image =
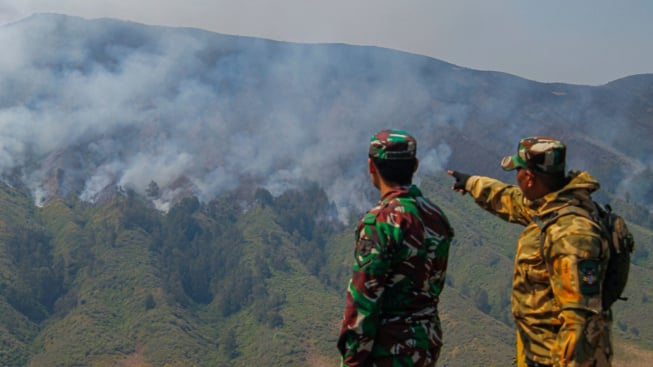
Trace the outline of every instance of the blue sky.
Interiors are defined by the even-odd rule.
[[[12,22],[38,12],[52,12],[91,18],[108,17],[136,21],[147,24],[202,28],[219,33],[260,37],[293,42],[320,43],[331,42],[385,47],[429,56],[472,69],[501,71],[538,81],[598,85],[629,75],[653,72],[653,0],[545,0],[348,0],[136,0],[0,0],[0,23]]]

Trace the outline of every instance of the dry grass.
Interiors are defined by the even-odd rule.
[[[632,344],[622,344],[617,347],[616,354],[613,363],[613,367],[650,367],[653,362],[653,351],[642,349],[642,348]]]

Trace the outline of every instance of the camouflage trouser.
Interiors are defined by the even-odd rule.
[[[370,358],[370,367],[430,367],[434,366],[439,356],[442,343],[442,333],[439,322],[415,322],[410,324],[404,323],[389,323],[380,326]]]

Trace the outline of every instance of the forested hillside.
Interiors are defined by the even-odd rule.
[[[333,324],[339,313],[340,297],[334,285],[330,285],[324,262],[327,238],[342,229],[334,221],[314,219],[318,213],[328,214],[329,204],[323,191],[313,185],[302,191],[291,192],[275,198],[263,189],[243,195],[226,196],[201,204],[194,196],[182,200],[166,214],[153,209],[145,199],[129,192],[102,206],[90,206],[75,199],[53,201],[43,208],[35,208],[26,194],[5,186],[2,192],[1,218],[4,225],[0,248],[2,255],[2,333],[1,366],[22,366],[113,365],[141,359],[154,366],[172,365],[181,366],[250,365],[257,361],[266,365],[305,365],[307,358],[334,358],[329,342],[334,336]]]
[[[243,189],[201,204],[195,197],[187,197],[165,213],[153,209],[147,198],[127,191],[101,206],[89,205],[74,198],[53,201],[42,208],[34,207],[27,192],[4,186],[0,194],[0,220],[3,225],[0,241],[0,306],[3,310],[1,324],[0,364],[10,366],[240,366],[324,366],[337,364],[335,342],[344,301],[344,290],[351,266],[352,229],[333,219],[333,208],[324,191],[314,183],[275,198],[264,188]],[[451,254],[450,270],[441,305],[446,344],[442,355],[442,365],[508,365],[512,359],[513,331],[509,308],[512,251],[518,230],[478,210],[471,201],[450,191],[448,177],[426,177],[421,185],[448,214],[458,233]],[[648,317],[653,269],[647,246],[653,236],[651,229],[631,223],[639,244],[627,300],[616,307],[616,342],[620,366],[638,355],[623,352],[628,348],[648,355],[653,348],[653,319]]]

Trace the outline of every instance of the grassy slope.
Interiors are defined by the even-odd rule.
[[[80,221],[84,222],[84,229],[74,225],[76,220],[65,206],[60,203],[45,207],[43,216],[56,236],[56,251],[64,253],[74,252],[78,246],[85,246],[84,251],[76,260],[80,262],[78,271],[72,281],[70,293],[74,303],[70,311],[53,317],[34,343],[34,353],[29,366],[65,366],[79,364],[95,366],[114,366],[117,361],[151,361],[152,365],[191,366],[198,365],[199,356],[205,356],[209,338],[195,331],[202,329],[185,308],[167,302],[160,278],[161,269],[148,249],[151,241],[147,233],[139,229],[126,229],[120,224],[122,214],[116,205],[95,209]],[[149,294],[153,297],[156,307],[147,310],[145,300]],[[85,238],[87,242],[79,244],[80,238]]]
[[[285,302],[280,307],[280,313],[284,320],[284,326],[280,328],[271,328],[256,323],[249,309],[230,319],[226,328],[236,328],[242,355],[231,362],[229,366],[274,365],[282,366],[333,365],[337,362],[334,338],[337,334],[337,322],[340,316],[341,301],[339,294],[332,289],[327,288],[315,277],[310,275],[306,268],[293,253],[302,243],[296,243],[274,223],[271,211],[258,208],[247,213],[239,222],[247,242],[247,254],[242,261],[247,262],[258,252],[263,253],[264,239],[273,234],[279,236],[284,244],[277,250],[284,253],[283,257],[289,260],[290,271],[274,271],[272,277],[267,280],[265,286],[269,293],[285,294]]]

